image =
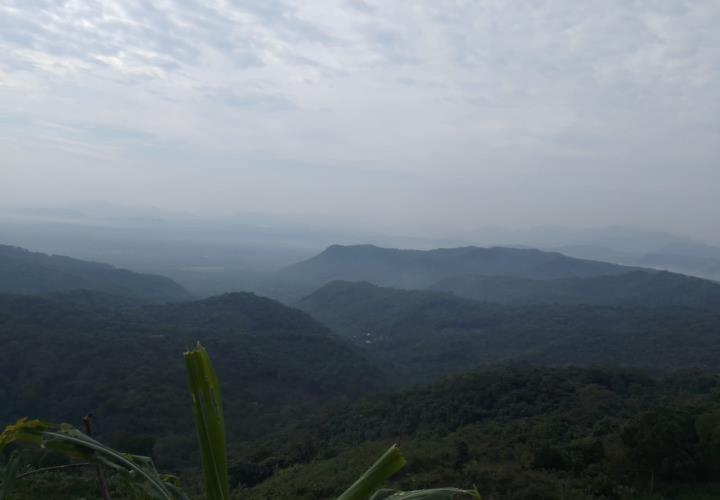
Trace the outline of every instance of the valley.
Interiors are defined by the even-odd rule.
[[[169,279],[4,246],[0,262],[5,278],[0,301],[0,385],[4,401],[0,418],[6,425],[25,415],[73,423],[92,411],[100,438],[121,449],[154,457],[158,465],[191,480],[198,462],[180,353],[200,341],[210,352],[222,384],[233,482],[238,498],[324,498],[332,495],[389,440],[399,440],[414,464],[395,481],[402,488],[447,482],[467,487],[480,483],[490,498],[555,498],[559,485],[568,493],[620,497],[619,491],[643,491],[649,470],[658,473],[662,488],[676,488],[684,481],[698,489],[711,488],[715,431],[700,431],[697,422],[715,422],[720,382],[720,285],[697,278],[650,269],[636,269],[533,250],[464,248],[429,251],[404,251],[367,246],[331,247],[314,257],[267,276],[262,288],[281,290],[286,304],[245,291],[197,299]],[[627,430],[660,413],[685,428],[687,444],[673,441],[666,446],[686,446],[693,459],[687,473],[673,467],[655,471],[635,456],[640,452]],[[348,471],[318,490],[308,478],[341,465]],[[501,451],[512,443],[512,454]]]

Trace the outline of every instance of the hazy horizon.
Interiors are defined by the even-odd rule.
[[[555,224],[506,226],[498,224],[486,224],[466,229],[427,234],[406,228],[392,233],[382,232],[375,223],[359,224],[349,228],[345,226],[342,218],[324,217],[307,218],[301,214],[275,214],[256,212],[239,212],[206,214],[147,206],[124,206],[101,201],[88,201],[83,203],[48,205],[12,205],[0,203],[0,222],[28,226],[48,224],[65,225],[90,225],[136,229],[166,224],[172,225],[230,227],[238,224],[242,227],[286,230],[299,233],[344,234],[341,244],[382,243],[382,238],[393,235],[398,238],[416,239],[420,241],[434,241],[440,246],[471,244],[482,246],[523,244],[532,245],[532,239],[528,240],[529,236],[544,238],[549,241],[556,240],[558,245],[572,244],[572,239],[566,235],[593,235],[613,233],[615,237],[625,234],[631,238],[646,238],[650,240],[682,240],[720,246],[720,234],[713,234],[708,238],[698,237],[686,232],[674,232],[661,227],[632,226],[619,223],[592,226]],[[336,242],[328,239],[328,245]],[[426,243],[422,248],[430,248]],[[376,241],[372,237],[381,238]]]
[[[336,228],[432,238],[463,237],[490,225],[515,230],[549,226],[584,228],[623,226],[666,231],[720,245],[717,222],[720,187],[720,3],[710,0],[686,2],[546,2],[523,5],[510,2],[217,2],[169,1],[158,4],[127,0],[97,3],[8,1],[0,4],[0,138],[2,206],[57,207],[97,203],[183,212],[207,218],[246,214]]]

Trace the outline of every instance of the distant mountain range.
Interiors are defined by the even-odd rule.
[[[720,284],[702,279],[664,271],[654,271],[650,272],[637,270],[621,274],[581,278],[565,278],[550,280],[540,280],[507,276],[486,276],[469,274],[443,279],[429,288],[436,291],[451,292],[459,296],[482,301],[516,305],[539,304],[585,304],[632,307],[696,307],[720,310]]]
[[[190,300],[191,296],[184,288],[167,277],[156,275],[142,274],[119,268],[106,264],[79,260],[68,257],[34,252],[17,247],[0,245],[0,293],[29,294],[45,294],[78,290],[90,290],[123,297],[128,297],[141,302],[166,302]]]
[[[572,228],[557,226],[545,226],[526,229],[512,229],[493,227],[480,228],[473,233],[473,239],[486,245],[491,244],[513,246],[521,245],[536,248],[558,248],[578,246],[603,247],[621,253],[638,255],[652,253],[669,253],[720,258],[720,248],[691,238],[663,231],[641,229],[616,225],[603,227]]]
[[[233,474],[257,482],[283,468],[334,458],[318,448],[319,436],[306,432],[301,425],[306,416],[327,403],[327,411],[320,414],[318,432],[342,428],[349,419],[331,409],[346,407],[356,424],[347,426],[347,436],[357,434],[357,444],[379,438],[360,421],[392,421],[415,426],[403,435],[425,439],[425,421],[437,426],[464,414],[485,422],[488,399],[477,391],[483,385],[504,402],[491,411],[495,420],[508,410],[525,413],[529,395],[538,416],[556,407],[557,400],[568,399],[566,409],[582,421],[586,403],[606,404],[596,395],[598,375],[638,412],[635,381],[592,369],[517,371],[518,366],[612,365],[661,372],[690,367],[720,372],[720,284],[677,274],[570,257],[557,252],[501,247],[465,247],[429,250],[400,250],[369,245],[331,246],[314,257],[270,274],[256,276],[255,286],[298,306],[294,308],[252,293],[229,293],[197,301],[171,279],[118,269],[112,266],[0,245],[0,423],[6,424],[25,416],[76,423],[88,411],[96,415],[99,439],[126,451],[155,456],[163,467],[179,471],[197,458],[182,352],[200,340],[210,353],[222,385],[229,444],[241,448],[256,438],[260,447],[247,463],[263,462],[261,469],[234,464]],[[424,383],[500,364],[511,385],[498,384],[501,378],[464,375],[436,387],[453,388],[469,379],[472,385],[443,399],[419,388],[404,399],[383,396],[381,415],[362,401],[346,406],[353,399]],[[298,430],[280,453],[263,439],[282,426]],[[551,401],[538,391],[537,373],[558,397]],[[573,376],[585,396],[565,385],[565,375]],[[467,394],[478,399],[473,409],[467,405]],[[265,498],[295,498],[274,492]],[[416,419],[418,411],[438,414]],[[337,415],[330,428],[325,415]],[[695,385],[707,383],[689,375]],[[597,430],[594,421],[586,432]]]
[[[318,253],[332,243],[349,244],[361,241],[384,247],[428,249],[465,246],[527,248],[561,253],[567,256],[614,263],[633,267],[656,268],[720,281],[720,242],[716,237],[714,245],[672,233],[619,226],[576,228],[556,226],[525,228],[482,227],[454,234],[423,234],[409,235],[385,234],[366,229],[345,227],[329,220],[322,224],[297,218],[247,213],[226,217],[205,218],[186,213],[175,213],[150,208],[114,206],[103,203],[71,206],[39,207],[0,206],[0,241],[53,254],[70,255],[87,260],[105,262],[134,271],[169,276],[198,297],[250,289],[281,296],[286,284],[263,287],[269,279],[266,275]]]
[[[491,276],[509,276],[543,280],[574,277],[587,277],[627,273],[631,268],[609,263],[573,258],[554,252],[546,252],[538,250],[496,247],[489,248],[465,247],[429,250],[408,250],[384,248],[371,245],[354,245],[350,246],[332,245],[316,256],[286,268],[275,275],[281,282],[288,283],[287,290],[293,286],[308,291],[334,280],[365,281],[378,285],[410,289],[425,288],[443,279],[460,275],[473,274]]]
[[[569,256],[609,262],[632,266],[647,267],[693,275],[709,279],[720,281],[720,247],[682,236],[662,231],[655,231],[619,226],[595,228],[540,227],[521,230],[515,230],[493,227],[482,228],[474,232],[471,239],[486,245],[495,245],[519,247],[526,247],[557,251]]]
[[[678,253],[670,253],[669,251],[638,254],[625,253],[598,246],[566,246],[555,249],[559,252],[576,257],[594,259],[611,262],[620,263],[624,265],[644,267],[670,271],[699,277],[716,281],[720,281],[720,253],[715,257],[701,256]]]
[[[199,339],[217,352],[224,380],[246,381],[231,401],[258,404],[255,416],[273,413],[290,401],[312,402],[322,394],[340,397],[380,387],[390,374],[407,385],[499,362],[545,364],[616,364],[661,370],[697,366],[715,370],[720,363],[720,284],[686,276],[569,257],[558,253],[528,249],[463,247],[422,251],[383,248],[370,245],[332,246],[318,255],[277,272],[264,286],[295,300],[301,311],[250,293],[233,293],[192,302],[184,289],[167,278],[130,272],[108,265],[31,252],[16,247],[0,246],[0,291],[15,293],[0,297],[0,338],[6,347],[0,362],[0,387],[21,376],[27,383],[9,398],[14,402],[5,419],[18,412],[36,413],[42,410],[28,405],[48,390],[49,377],[69,380],[62,401],[43,399],[52,419],[68,418],[89,404],[90,388],[77,392],[71,367],[85,366],[82,377],[114,376],[127,368],[127,359],[149,365],[140,372],[175,385],[181,366],[175,365],[169,373],[157,360],[170,359]],[[122,400],[120,385],[110,378],[93,385],[93,390],[105,390]],[[35,345],[52,356],[32,356],[33,369],[17,360]],[[64,355],[73,361],[66,366],[59,361]],[[57,366],[52,370],[42,370],[43,363]],[[324,324],[346,338],[339,339]],[[140,347],[151,349],[152,359]]]

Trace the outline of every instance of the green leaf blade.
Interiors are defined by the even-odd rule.
[[[226,451],[224,417],[218,380],[206,351],[199,343],[195,350],[189,351],[184,354],[195,416],[198,439],[201,455],[206,494],[208,500],[226,500],[230,499]]]
[[[406,464],[406,462],[396,445],[394,445],[386,451],[377,462],[370,467],[354,484],[340,496],[337,500],[368,500],[372,494],[376,492],[388,478],[403,468]]]

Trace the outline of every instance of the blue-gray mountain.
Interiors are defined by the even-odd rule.
[[[561,278],[609,275],[625,273],[634,268],[603,262],[572,258],[558,253],[527,249],[496,247],[487,248],[473,247],[445,248],[425,251],[384,248],[371,245],[356,245],[350,246],[332,245],[320,254],[282,270],[277,275],[278,283],[274,286],[296,294],[307,293],[322,285],[335,280],[366,281],[377,285],[408,289],[425,288],[443,279],[466,274],[473,274],[493,276],[510,276],[544,280]]]
[[[165,276],[143,274],[117,268],[108,264],[85,261],[63,256],[33,252],[17,247],[0,245],[0,293],[27,294],[42,294],[80,290],[87,290],[125,297],[142,302],[156,303],[190,300],[192,296],[181,286]]]
[[[500,276],[486,276],[470,274],[443,279],[430,287],[431,290],[451,292],[456,295],[481,301],[509,304],[589,304],[615,306],[664,307],[690,307],[720,310],[720,284],[702,279],[664,271],[647,272],[643,271],[633,271],[628,273],[584,278],[565,278],[550,280],[539,280],[520,277]]]

